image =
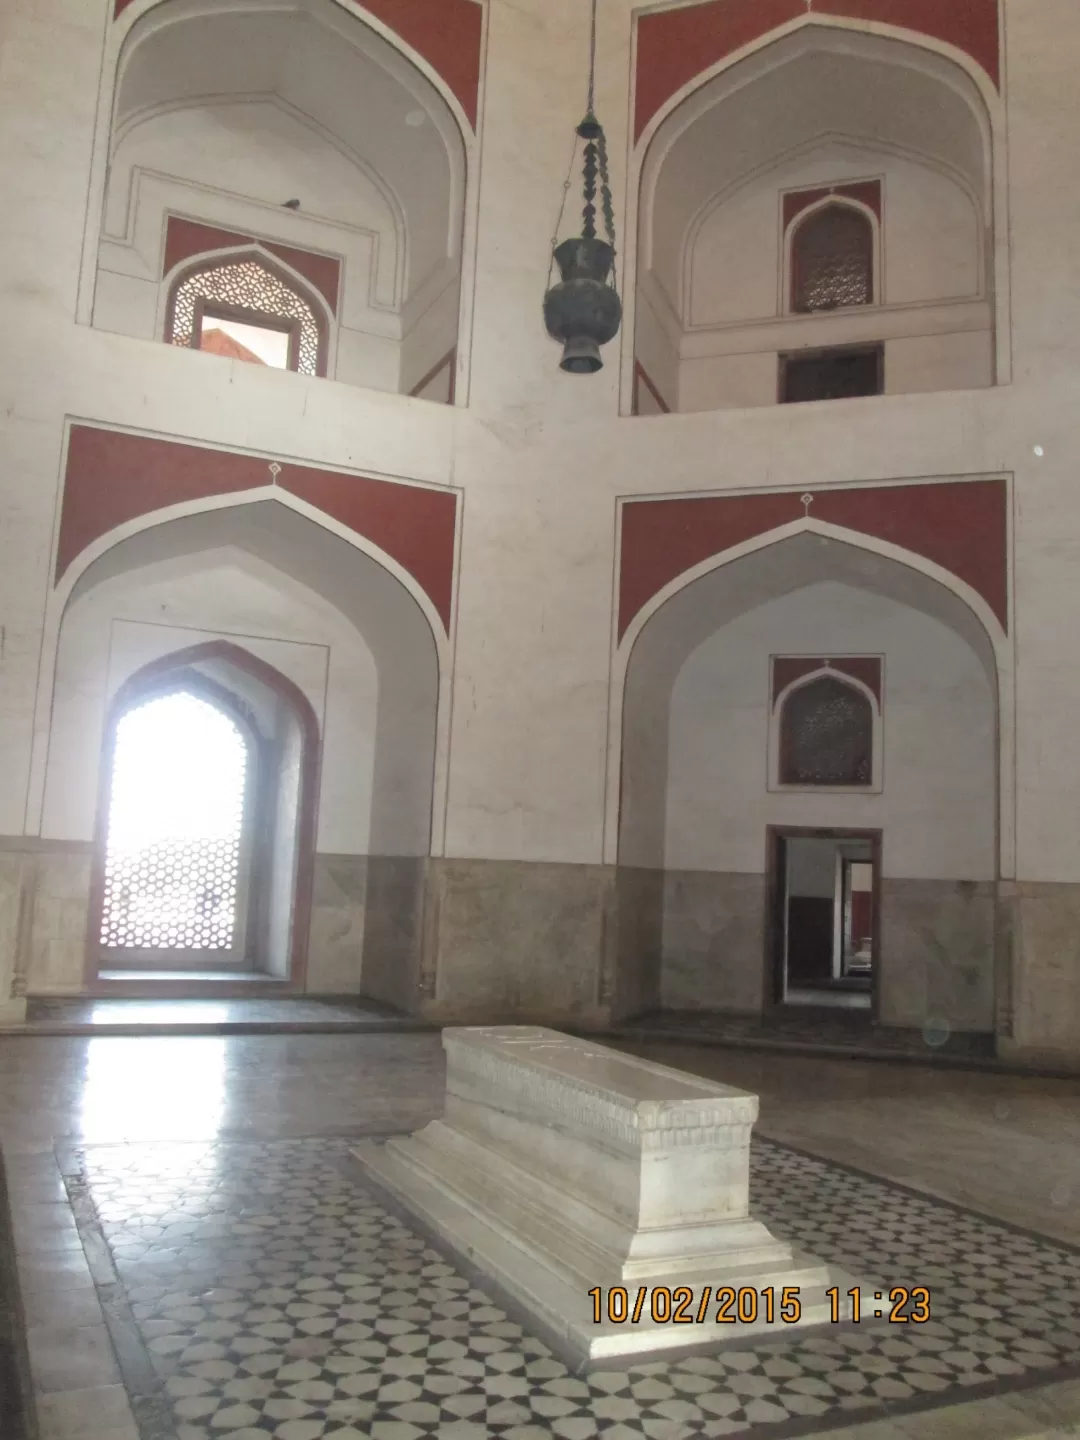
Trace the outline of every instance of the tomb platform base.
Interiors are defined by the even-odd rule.
[[[574,1364],[729,1344],[766,1332],[839,1322],[850,1317],[854,1278],[790,1247],[749,1214],[749,1143],[758,1097],[548,1030],[513,1026],[445,1030],[447,1077],[444,1116],[410,1136],[361,1144],[354,1152],[374,1184],[407,1210],[433,1238],[500,1293],[533,1331]],[[861,1296],[863,1314],[873,1315],[872,1291]]]

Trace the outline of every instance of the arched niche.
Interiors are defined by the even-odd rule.
[[[883,832],[882,1020],[906,1029],[940,1013],[955,1029],[994,1029],[994,889],[999,870],[999,692],[1006,680],[997,637],[958,593],[915,567],[836,538],[803,531],[718,564],[671,593],[627,639],[621,705],[618,865],[624,891],[636,895],[647,954],[628,936],[619,963],[635,978],[629,989],[670,1007],[759,1011],[766,999],[764,953],[766,832],[770,825]],[[839,790],[769,785],[773,711],[769,665],[775,655],[880,655],[884,684],[880,723],[882,784]]]
[[[163,339],[169,286],[177,265],[199,259],[192,226],[205,229],[208,252],[231,244],[260,243],[319,279],[330,314],[326,374],[345,382],[447,401],[454,399],[466,183],[466,144],[458,118],[439,88],[391,42],[337,0],[245,0],[225,8],[199,0],[168,0],[138,14],[125,30],[103,100],[112,119],[95,171],[101,202],[100,232],[91,264],[94,325],[149,339]]]
[[[283,503],[263,500],[182,516],[148,526],[104,551],[78,576],[64,606],[56,654],[41,830],[51,838],[88,842],[94,830],[106,720],[116,694],[134,672],[192,644],[212,640],[234,644],[278,671],[305,695],[320,728],[313,910],[307,987],[332,992],[357,989],[402,1005],[409,999],[424,858],[431,850],[440,709],[439,651],[430,621],[404,583],[376,558]]]
[[[306,980],[311,903],[320,740],[316,713],[301,689],[275,668],[233,641],[213,640],[171,651],[131,673],[112,697],[104,728],[93,855],[85,981],[92,986],[110,972],[154,976],[186,971],[262,977],[300,989]]]
[[[959,61],[922,43],[812,19],[764,42],[704,80],[649,128],[638,154],[639,205],[632,323],[625,343],[633,346],[636,393],[628,397],[637,413],[767,405],[782,398],[777,372],[783,356],[873,342],[884,347],[884,393],[981,386],[1006,378],[1002,258],[995,235],[998,189],[997,102]],[[871,313],[792,315],[787,302],[791,205],[800,196],[828,197],[832,191],[865,196],[881,234],[877,247],[881,272]]]

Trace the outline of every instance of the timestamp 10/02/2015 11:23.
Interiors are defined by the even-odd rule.
[[[761,1290],[751,1287],[704,1287],[697,1302],[691,1287],[639,1286],[632,1304],[627,1286],[596,1287],[587,1292],[593,1304],[593,1323],[640,1323],[644,1319],[656,1324],[705,1324],[711,1315],[715,1324],[753,1324],[798,1323],[803,1313],[799,1287],[785,1287],[778,1293],[771,1287]],[[895,1286],[887,1291],[873,1291],[872,1317],[896,1324],[909,1323],[920,1324],[930,1320],[930,1291],[925,1287]],[[863,1318],[863,1292],[856,1288],[845,1293],[850,1304],[844,1307],[838,1286],[824,1291],[830,1306],[830,1323],[860,1323]]]

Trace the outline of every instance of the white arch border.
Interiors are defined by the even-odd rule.
[[[995,384],[1011,384],[1011,294],[1007,114],[1004,98],[981,65],[965,51],[921,32],[880,22],[809,12],[765,33],[695,75],[668,98],[647,123],[635,141],[633,121],[636,89],[632,90],[624,206],[621,286],[624,314],[621,336],[619,414],[632,415],[636,334],[636,300],[643,217],[652,199],[647,193],[646,166],[655,176],[661,168],[662,154],[650,157],[651,143],[666,121],[709,82],[767,51],[778,42],[812,28],[895,41],[937,56],[957,67],[976,88],[985,107],[985,115],[975,113],[989,151],[987,212],[983,223],[992,231],[995,337]],[[664,154],[688,125],[698,118],[698,112],[688,105],[685,123],[671,131],[664,146]],[[634,22],[631,39],[631,77],[637,74],[638,26]],[[963,96],[962,85],[950,81],[947,72],[937,76]],[[750,84],[760,76],[748,73],[745,84]]]
[[[480,76],[475,127],[469,120],[460,101],[433,65],[386,23],[369,12],[360,0],[330,0],[344,15],[375,33],[428,81],[451,111],[464,152],[465,175],[462,183],[456,180],[452,155],[450,162],[452,189],[460,188],[462,213],[455,403],[464,406],[468,401],[479,205],[479,140],[483,119],[488,23],[488,0],[481,3]],[[92,146],[86,210],[75,310],[76,323],[92,326],[97,281],[98,255],[104,228],[104,207],[110,167],[110,153],[123,52],[130,32],[146,16],[173,0],[131,0],[118,17],[113,17],[113,0],[108,1]],[[447,139],[439,116],[432,116],[445,144]],[[416,94],[403,72],[396,77]],[[274,8],[272,0],[266,0],[266,8]],[[455,201],[451,198],[451,225]],[[234,8],[247,8],[234,0]],[[262,8],[256,1],[250,8]]]
[[[881,793],[883,786],[883,735],[884,727],[883,708],[878,697],[864,682],[826,660],[823,665],[792,680],[782,689],[770,706],[768,728],[767,787],[770,792],[787,794],[805,791],[820,793],[820,787],[781,783],[780,747],[783,712],[789,698],[797,691],[822,678],[831,678],[862,695],[870,705],[872,720],[871,780],[869,784],[844,786],[830,785],[829,793],[833,795]],[[836,656],[837,662],[844,657]]]
[[[654,615],[676,595],[709,573],[801,534],[812,534],[875,554],[926,576],[962,602],[971,612],[987,635],[994,657],[996,673],[997,800],[997,859],[999,879],[1014,879],[1016,869],[1015,663],[1013,642],[984,598],[973,588],[949,570],[909,550],[865,533],[807,516],[772,529],[722,551],[679,574],[653,595],[634,616],[620,641],[613,628],[609,684],[607,761],[603,845],[604,864],[618,864],[625,693],[629,664],[636,641]]]
[[[409,571],[376,544],[313,505],[281,487],[268,485],[157,508],[111,529],[79,552],[47,597],[34,717],[25,832],[33,836],[41,834],[61,632],[67,605],[79,581],[92,565],[123,541],[181,518],[273,500],[345,541],[377,563],[404,587],[427,621],[434,642],[438,675],[432,795],[430,855],[442,856],[445,846],[452,693],[452,668],[456,614],[456,584],[453,592],[449,634],[431,598]],[[461,505],[458,501],[454,551],[454,574],[458,568],[461,532]]]

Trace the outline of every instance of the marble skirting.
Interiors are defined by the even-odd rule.
[[[767,990],[764,875],[472,859],[324,854],[316,857],[306,990],[311,994],[363,996],[433,1023],[533,1022],[596,1029],[656,1009],[759,1015]],[[1080,1064],[1080,885],[888,878],[883,881],[879,1017],[882,1024],[910,1029],[943,1022],[956,1032],[997,1032],[1003,1054],[1065,1069]],[[81,843],[0,836],[0,1016],[6,1024],[20,1019],[25,995],[73,996],[86,992],[85,961],[91,877],[91,847]]]

